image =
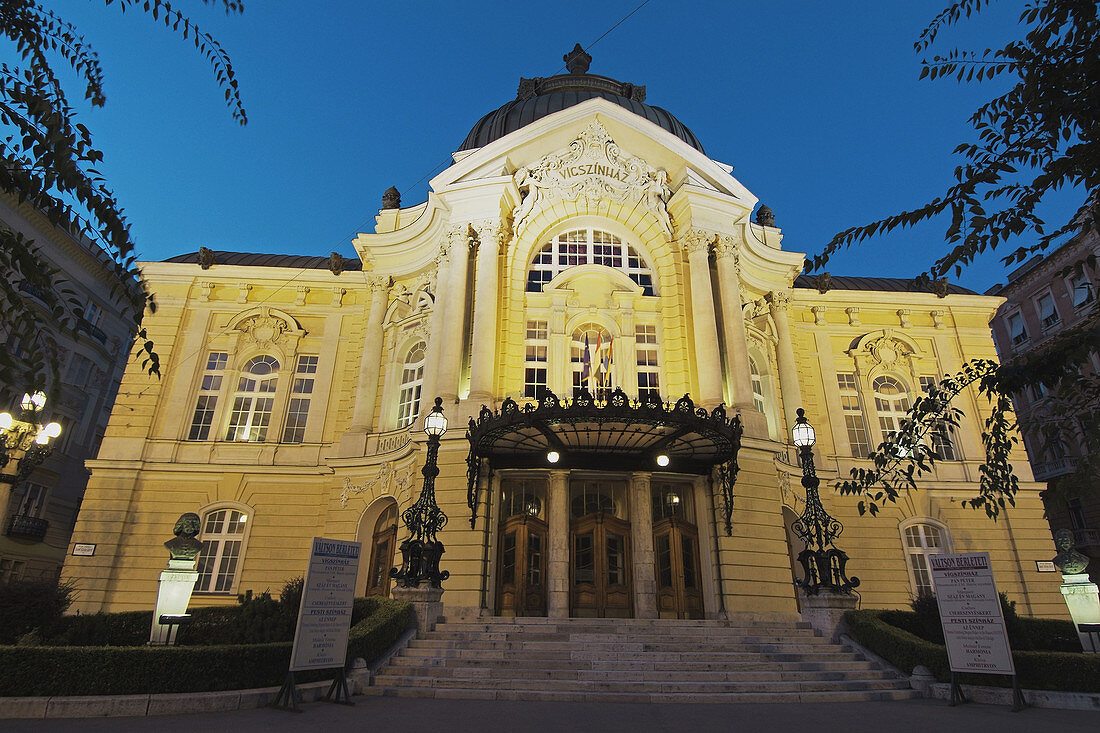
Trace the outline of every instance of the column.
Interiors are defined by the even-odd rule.
[[[778,342],[776,348],[781,393],[785,416],[787,421],[786,431],[788,434],[795,422],[797,409],[803,406],[788,318],[790,299],[788,294],[774,291],[768,294],[767,298],[775,326]]]
[[[368,281],[371,291],[370,305],[367,317],[367,327],[362,354],[354,407],[351,432],[369,433],[372,429],[379,382],[382,355],[383,337],[383,322],[387,305],[390,282],[389,276],[373,276]]]
[[[721,364],[717,346],[717,330],[709,268],[709,245],[714,235],[701,230],[691,230],[684,239],[683,246],[688,253],[696,366],[699,390],[696,400],[703,408],[712,409],[722,402]]]
[[[547,574],[548,602],[548,616],[554,618],[565,618],[569,616],[569,558],[570,552],[569,529],[569,499],[568,470],[551,470],[550,474],[549,493],[549,545]]]
[[[451,230],[448,236],[450,272],[446,289],[441,288],[440,296],[444,301],[440,335],[439,363],[433,393],[423,392],[422,404],[431,404],[436,396],[442,397],[445,405],[453,404],[457,398],[459,373],[462,359],[462,349],[465,331],[465,309],[467,270],[469,254],[469,244],[468,225],[464,224]]]
[[[479,243],[476,259],[476,277],[474,295],[473,329],[471,351],[471,377],[469,398],[476,403],[492,403],[497,349],[497,340],[499,271],[498,267],[500,238],[499,223],[493,219],[478,223],[476,230],[478,235]]]
[[[635,618],[657,618],[655,566],[652,520],[651,477],[650,472],[634,472],[631,477],[630,511],[633,548],[633,569]]]
[[[754,406],[746,332],[741,304],[738,257],[733,236],[722,236],[716,248],[716,256],[724,330],[726,363],[732,406],[744,410],[753,410]]]

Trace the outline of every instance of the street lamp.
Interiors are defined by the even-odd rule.
[[[439,564],[445,547],[435,536],[445,525],[448,518],[436,503],[434,488],[435,480],[439,473],[437,462],[440,439],[447,429],[447,421],[443,411],[441,398],[436,397],[434,406],[424,421],[424,431],[428,436],[428,453],[422,472],[424,479],[422,492],[416,503],[402,513],[402,520],[409,532],[409,537],[403,541],[399,548],[402,554],[402,568],[392,568],[390,574],[402,587],[411,588],[418,587],[426,581],[431,587],[440,588],[442,582],[450,576],[448,571],[440,571]]]
[[[6,412],[0,413],[0,483],[10,484],[13,488],[29,476],[34,469],[43,462],[50,453],[49,442],[60,435],[62,430],[60,424],[53,422],[43,425],[38,422],[38,415],[44,408],[47,399],[44,393],[38,391],[31,394],[24,394],[20,404],[22,412],[18,419]],[[9,465],[14,460],[14,466]]]
[[[844,570],[849,557],[832,543],[843,531],[843,525],[827,513],[820,500],[812,450],[816,440],[814,428],[807,420],[803,409],[799,407],[795,425],[792,430],[793,441],[798,449],[803,476],[801,482],[806,492],[806,504],[803,513],[793,524],[792,529],[806,545],[798,557],[804,571],[804,577],[794,582],[807,593],[814,596],[823,590],[847,594],[860,584],[858,578],[847,578]]]

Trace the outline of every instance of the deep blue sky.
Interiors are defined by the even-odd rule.
[[[106,157],[102,169],[131,220],[141,259],[158,260],[205,246],[217,249],[326,255],[333,249],[351,257],[353,233],[371,230],[383,190],[396,184],[406,206],[425,200],[428,180],[417,181],[444,162],[481,115],[514,98],[519,77],[554,75],[573,43],[589,44],[639,4],[640,0],[535,3],[246,0],[246,13],[233,17],[194,1],[176,3],[223,44],[233,59],[250,122],[243,128],[234,123],[206,64],[191,46],[139,13],[65,0],[55,5],[98,51],[105,71],[108,107],[80,113]],[[948,0],[874,2],[654,0],[593,47],[592,72],[647,86],[648,102],[669,109],[694,131],[712,158],[735,166],[734,175],[774,210],[788,250],[815,253],[839,230],[921,203],[950,184],[955,162],[950,151],[969,136],[966,119],[998,86],[921,81],[913,41]],[[831,273],[911,277],[944,250],[941,224],[874,240],[830,264]],[[1006,0],[943,40],[984,47],[1012,37],[1022,1]],[[1005,276],[994,256],[963,274],[960,284],[982,291]],[[1063,218],[1075,202],[1069,197],[1051,218]]]

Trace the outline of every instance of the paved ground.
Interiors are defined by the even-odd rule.
[[[5,733],[49,731],[81,732],[100,731],[144,731],[193,733],[298,731],[379,730],[388,732],[445,733],[453,731],[485,733],[597,731],[611,733],[722,731],[780,733],[810,730],[814,733],[916,733],[963,731],[967,733],[1031,733],[1097,730],[1100,719],[1096,712],[1036,709],[1013,713],[1008,708],[971,703],[953,708],[938,700],[818,704],[656,705],[649,704],[537,703],[359,697],[354,708],[324,703],[306,704],[301,715],[266,709],[217,714],[74,720],[2,721],[0,727]]]

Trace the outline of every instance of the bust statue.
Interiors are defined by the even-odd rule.
[[[1053,558],[1053,562],[1064,575],[1072,575],[1084,573],[1090,559],[1076,550],[1073,532],[1067,529],[1058,529],[1054,536],[1056,546],[1060,552]]]
[[[196,538],[201,526],[200,518],[196,513],[190,512],[180,516],[174,527],[174,538],[165,542],[164,546],[169,550],[171,560],[194,561],[202,549],[203,543]]]

